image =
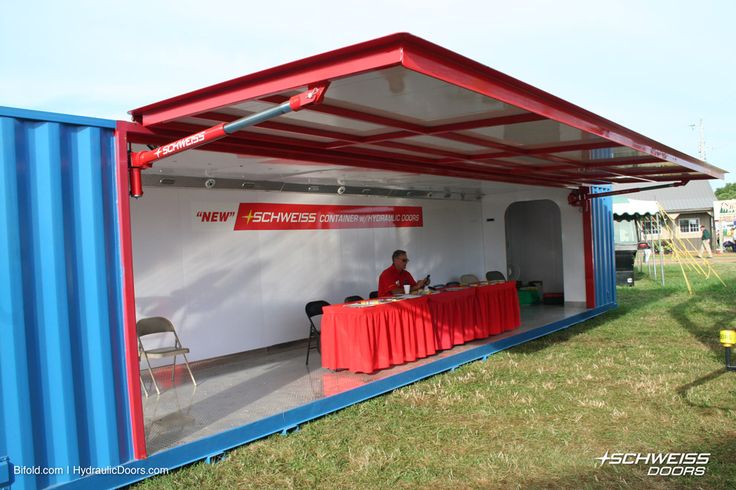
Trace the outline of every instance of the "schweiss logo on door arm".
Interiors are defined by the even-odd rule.
[[[181,149],[186,148],[197,143],[204,141],[205,137],[205,131],[197,133],[188,137],[170,144],[165,145],[156,149],[154,152],[157,157],[165,156],[170,153]]]

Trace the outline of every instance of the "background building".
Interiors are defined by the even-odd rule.
[[[644,225],[645,238],[649,239],[652,234],[656,236],[661,232],[661,239],[671,239],[673,231],[675,237],[680,239],[692,249],[697,251],[700,247],[700,226],[702,225],[712,232],[714,228],[713,221],[713,203],[716,198],[709,182],[705,181],[691,181],[685,186],[666,188],[640,192],[629,195],[636,200],[657,201],[674,221],[666,224],[658,230],[656,223]],[[639,184],[621,184],[613,186],[615,190],[636,187],[647,187],[647,183],[643,182]],[[712,233],[712,248],[717,246],[715,233]]]

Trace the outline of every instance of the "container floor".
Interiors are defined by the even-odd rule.
[[[260,350],[197,363],[191,367],[198,384],[193,386],[184,365],[177,364],[175,382],[171,383],[171,368],[164,368],[153,371],[162,394],[157,396],[148,372],[141,370],[142,377],[150,396],[143,401],[147,450],[151,454],[259,420],[272,415],[376,381],[465,351],[486,344],[517,335],[586,311],[584,304],[568,304],[563,306],[525,305],[521,308],[522,327],[509,332],[457,346],[424,359],[368,374],[357,374],[346,371],[335,372],[321,367],[320,354],[315,350],[311,351],[309,365],[305,365],[306,342]]]

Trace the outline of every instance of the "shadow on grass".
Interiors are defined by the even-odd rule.
[[[515,352],[530,354],[539,352],[553,345],[564,342],[595,329],[607,323],[634,313],[638,310],[649,307],[653,304],[677,292],[671,289],[648,289],[636,290],[625,286],[617,288],[619,300],[618,307],[601,315],[527,343],[514,347]]]
[[[691,395],[691,391],[717,380],[722,376],[734,376],[733,381],[736,381],[736,374],[728,370],[724,367],[713,371],[704,376],[682,386],[676,389],[677,392],[687,404],[693,407],[705,409],[716,409],[726,411],[736,410],[736,407],[733,403],[729,404],[725,400],[723,407],[711,402],[695,403]]]
[[[729,291],[724,289],[722,285],[719,283],[710,285],[704,288],[700,288],[689,299],[674,306],[671,311],[673,315],[680,324],[684,328],[697,340],[719,357],[723,357],[723,349],[719,342],[719,331],[727,326],[733,325],[734,319],[734,309],[717,311],[709,308],[707,302],[703,301],[704,296],[710,300],[721,301],[725,304],[731,304],[732,300]]]
[[[736,400],[734,399],[733,392],[729,392],[728,387],[733,386],[732,383],[736,383],[736,373],[729,371],[724,367],[711,372],[691,382],[677,388],[677,392],[685,403],[693,407],[702,411],[717,410],[727,415],[736,413]],[[733,436],[736,438],[736,431]]]

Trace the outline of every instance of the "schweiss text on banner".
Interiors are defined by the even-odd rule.
[[[350,206],[328,205],[293,204],[251,203],[240,203],[234,227],[235,231],[256,230],[321,229],[356,228],[401,227],[423,227],[422,207],[394,206]]]

